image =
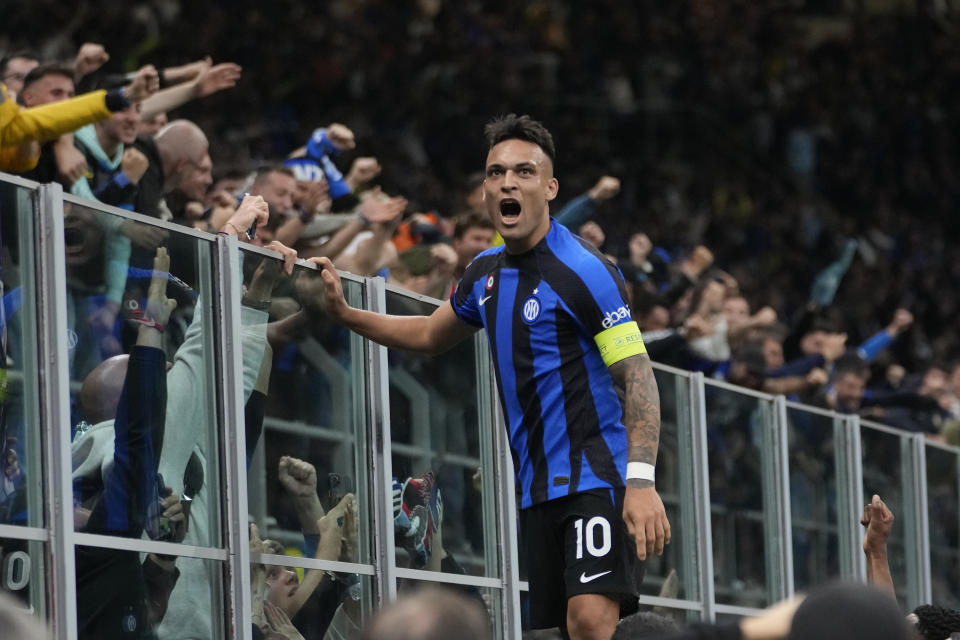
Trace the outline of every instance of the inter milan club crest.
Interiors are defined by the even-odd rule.
[[[531,295],[523,303],[521,311],[524,321],[529,324],[533,323],[539,316],[541,312],[541,304],[538,298]]]
[[[494,285],[494,277],[491,273],[488,277],[486,284],[486,290],[489,290],[488,291],[492,289]]]

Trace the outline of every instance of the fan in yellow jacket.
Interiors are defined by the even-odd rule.
[[[20,172],[29,170],[36,166],[39,155],[38,143],[53,139],[84,126],[110,117],[114,112],[128,108],[130,104],[140,102],[157,90],[159,85],[158,73],[152,65],[147,65],[139,70],[133,81],[125,87],[108,91],[102,90],[90,92],[68,100],[32,108],[22,108],[8,97],[5,86],[0,83],[0,171]]]

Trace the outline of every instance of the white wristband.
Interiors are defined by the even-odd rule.
[[[634,479],[638,479],[651,481],[655,481],[655,466],[648,463],[636,462],[628,462],[627,466],[626,475],[626,480]]]

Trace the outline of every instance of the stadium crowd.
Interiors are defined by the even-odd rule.
[[[260,4],[148,3],[78,19],[52,39],[24,15],[11,17],[0,40],[0,170],[62,185],[71,194],[281,251],[287,276],[268,260],[244,265],[244,372],[248,454],[257,443],[265,414],[285,416],[299,337],[324,320],[314,281],[292,277],[292,257],[329,257],[338,268],[442,300],[449,298],[470,260],[499,241],[481,206],[477,132],[489,114],[528,110],[560,131],[564,152],[557,164],[564,190],[553,216],[619,265],[649,352],[656,361],[960,445],[960,339],[951,320],[960,308],[956,205],[956,115],[949,110],[959,72],[953,3],[919,3],[916,11],[839,10],[816,3],[687,2],[467,3],[332,1],[307,12],[299,2],[276,2],[268,17]],[[178,440],[164,425],[209,419],[189,397],[204,315],[193,270],[158,228],[127,222],[105,223],[79,207],[66,207],[70,320],[82,347],[71,351],[71,378],[85,385],[75,404],[74,499],[78,530],[201,544],[208,531],[187,528],[183,495],[197,514],[206,509],[201,442]],[[356,584],[335,574],[254,565],[254,625],[264,637],[353,638],[359,633]],[[110,560],[118,576],[136,574],[143,590],[114,595],[119,613],[85,608],[81,637],[97,637],[115,613],[168,637],[164,617],[203,628],[193,600],[205,587],[203,567],[177,567],[170,557],[78,554],[78,582],[103,583],[99,564]],[[321,506],[316,467],[289,452],[273,462],[308,556],[357,562],[356,498],[348,492]],[[464,572],[439,537],[443,508],[433,473],[410,468],[395,485],[398,532],[411,566]],[[21,443],[8,436],[0,464],[4,523],[22,515]],[[17,243],[3,242],[3,294],[19,287]],[[199,469],[199,479],[176,499],[161,480]],[[5,350],[22,338],[14,309],[4,300]],[[461,476],[449,490],[456,524],[470,488]],[[154,532],[145,507],[159,493],[167,529]],[[231,34],[267,26],[275,41],[268,48]],[[284,545],[262,539],[251,527],[251,552],[283,555]],[[169,291],[141,274],[152,270],[177,275]],[[206,25],[188,42],[169,33],[180,24]],[[2,216],[2,239],[17,237],[16,217]],[[716,496],[736,508],[757,497]],[[66,17],[56,3],[42,3],[55,22]],[[165,354],[157,332],[177,336]],[[125,354],[131,359],[118,371],[109,358]],[[418,527],[409,516],[417,507],[425,517]],[[119,503],[135,506],[118,521]]]

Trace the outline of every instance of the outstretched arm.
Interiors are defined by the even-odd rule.
[[[321,268],[320,277],[323,283],[322,301],[319,306],[334,319],[362,336],[387,347],[430,354],[442,353],[478,330],[461,322],[449,304],[443,304],[428,316],[406,316],[382,314],[350,307],[345,300],[339,275],[327,257],[309,259]]]
[[[659,442],[660,416],[660,403],[657,385],[649,358],[646,354],[636,354],[617,362],[610,367],[611,374],[625,391],[624,423],[627,431],[628,449],[627,487],[625,494],[623,516],[629,532],[636,541],[638,558],[644,560],[650,554],[662,555],[664,545],[670,542],[671,530],[663,504],[655,489],[654,472]]]

